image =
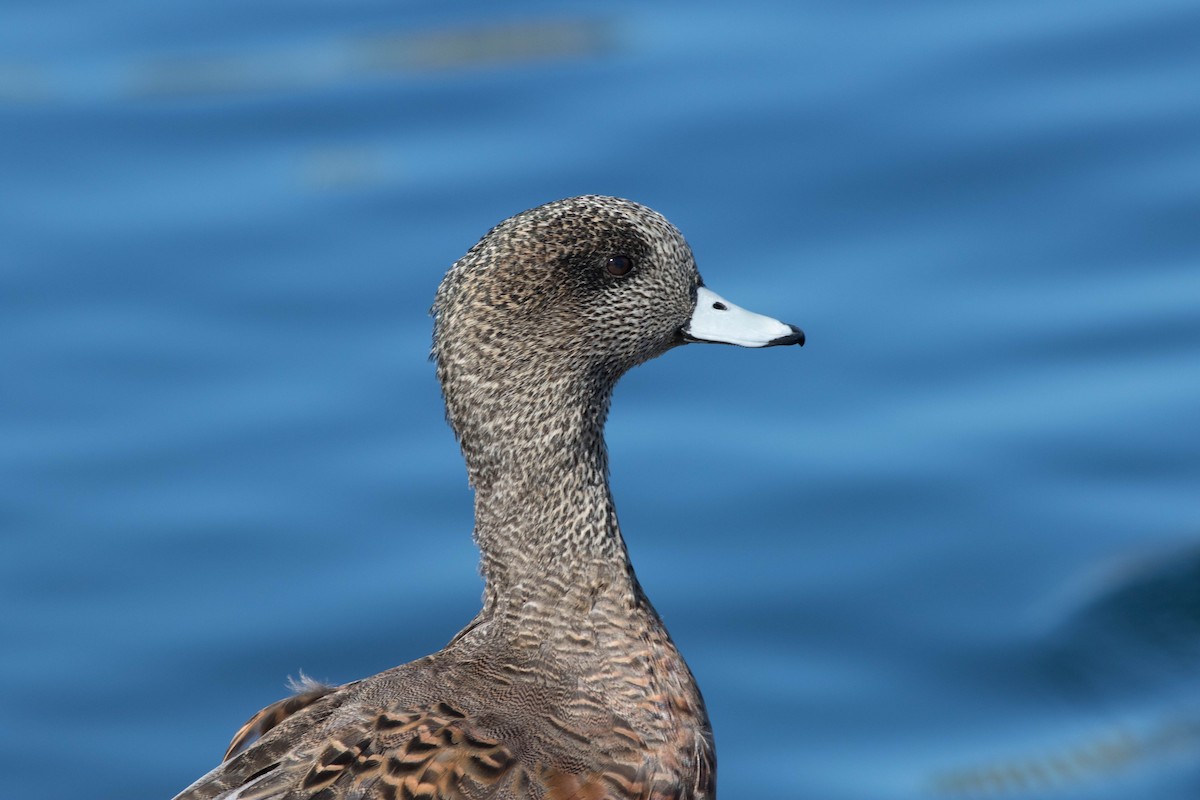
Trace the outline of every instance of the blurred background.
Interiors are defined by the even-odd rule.
[[[0,729],[6,797],[168,798],[215,764],[241,721],[284,693],[289,674],[344,683],[439,649],[479,608],[470,495],[428,358],[432,293],[445,269],[500,218],[552,199],[586,192],[624,195],[663,211],[690,239],[707,283],[735,302],[804,327],[808,347],[765,351],[688,346],[634,371],[619,386],[609,427],[614,489],[638,573],[699,678],[717,731],[721,796],[881,800],[973,797],[1189,800],[1200,793],[1200,7],[1193,0],[736,2],[453,4],[367,0],[13,3],[0,7]]]

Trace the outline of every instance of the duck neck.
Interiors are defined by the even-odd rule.
[[[496,413],[480,415],[478,430],[462,430],[462,445],[475,495],[475,539],[481,551],[481,571],[486,583],[484,614],[490,616],[534,613],[542,618],[580,613],[579,605],[594,605],[598,596],[626,599],[618,605],[631,608],[640,594],[620,531],[610,490],[603,432],[612,387],[597,391],[563,381],[538,384],[539,390],[521,398],[506,393]]]

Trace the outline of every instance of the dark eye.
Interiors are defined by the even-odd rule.
[[[621,255],[609,257],[606,263],[606,269],[610,275],[619,277],[627,275],[632,269],[634,265],[633,259],[627,256]]]

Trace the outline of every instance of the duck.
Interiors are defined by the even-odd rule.
[[[683,344],[718,343],[753,348],[805,344],[801,328],[741,308],[704,285],[686,239],[664,216],[634,201],[588,194],[548,203],[502,220],[450,267],[436,292],[432,354],[450,425],[460,445],[474,497],[474,531],[485,585],[481,610],[440,652],[337,687],[306,680],[294,685],[295,694],[257,712],[237,731],[221,763],[177,795],[176,800],[397,800],[404,797],[449,800],[709,800],[716,797],[716,758],[712,730],[697,682],[635,576],[620,529],[610,487],[604,428],[616,382],[631,368]]]

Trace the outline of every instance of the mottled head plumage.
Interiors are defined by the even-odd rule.
[[[433,310],[435,318],[434,356],[446,374],[464,369],[475,372],[512,374],[510,368],[522,369],[525,358],[553,362],[556,369],[603,367],[613,379],[625,370],[681,342],[678,333],[692,311],[699,279],[691,251],[679,231],[655,211],[627,200],[598,196],[582,196],[553,202],[513,216],[493,228],[451,268],[440,285]],[[628,258],[633,264],[626,274],[614,275],[606,266],[613,257]]]
[[[582,196],[553,202],[522,212],[498,224],[452,266],[441,283],[433,309],[435,319],[433,352],[447,405],[447,417],[461,439],[475,485],[494,441],[516,437],[550,418],[566,427],[586,423],[571,417],[598,413],[601,427],[613,386],[624,371],[683,342],[680,331],[692,313],[700,280],[690,248],[678,230],[657,212],[631,201],[605,196]],[[608,267],[613,258],[628,259],[628,269],[618,276]],[[508,424],[515,417],[522,420],[520,427]]]

